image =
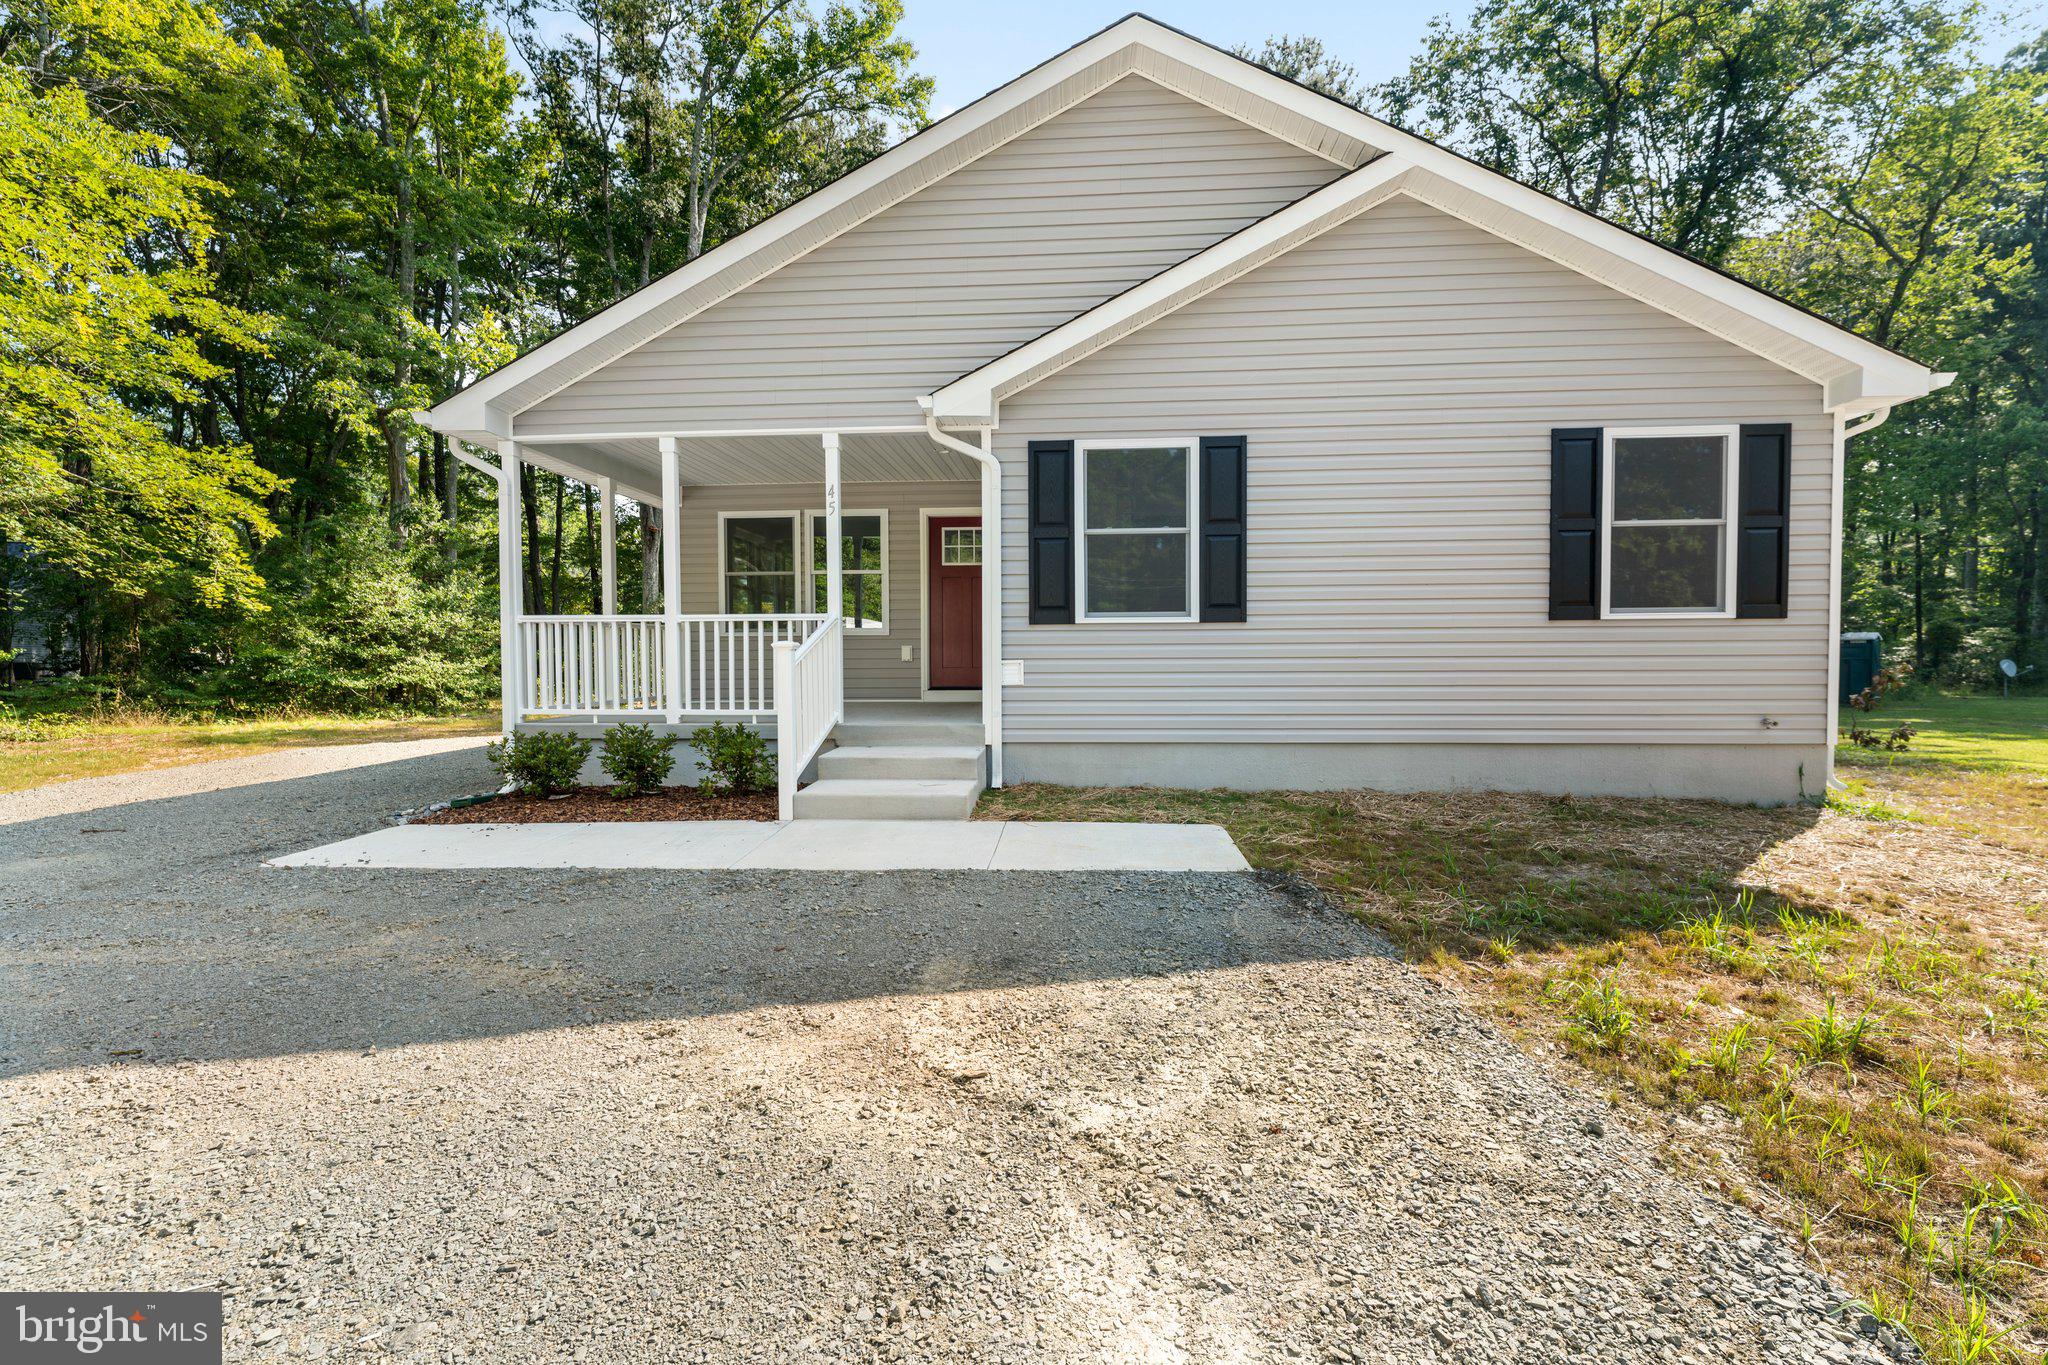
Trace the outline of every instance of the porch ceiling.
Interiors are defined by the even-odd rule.
[[[684,488],[723,485],[821,484],[824,476],[823,451],[819,434],[701,437],[683,436],[677,439],[681,481]],[[849,482],[978,480],[976,461],[937,444],[921,432],[846,433],[840,437],[842,481]],[[659,445],[655,438],[617,437],[575,442],[523,443],[522,453],[536,462],[561,468],[575,478],[583,474],[614,477],[623,488],[660,489]]]

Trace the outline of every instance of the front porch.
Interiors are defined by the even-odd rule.
[[[714,720],[746,724],[772,737],[784,819],[796,814],[795,791],[829,745],[865,749],[834,734],[850,722],[849,704],[891,702],[929,709],[926,720],[942,725],[948,783],[960,746],[971,745],[976,789],[1000,782],[996,576],[980,570],[998,554],[997,475],[988,450],[921,429],[846,432],[543,436],[500,442],[497,467],[471,460],[499,479],[504,728],[598,730],[617,723],[647,723],[681,737]],[[521,468],[527,464],[591,486],[601,509],[601,612],[562,614],[533,611],[521,588]],[[641,504],[644,523],[659,526],[659,576],[648,575],[653,612],[619,613],[618,513],[621,498]],[[819,792],[806,805],[836,810],[862,795],[886,805],[900,793],[847,789],[836,801]],[[852,775],[839,783],[912,782],[919,778]],[[901,766],[881,757],[876,772]]]

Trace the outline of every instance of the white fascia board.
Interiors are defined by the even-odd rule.
[[[1117,23],[951,115],[935,122],[847,175],[508,363],[437,406],[430,415],[437,431],[443,422],[492,431],[502,422],[509,435],[507,414],[490,414],[491,398],[582,353],[609,335],[657,311],[694,286],[754,252],[831,213],[850,200],[980,130],[985,125],[1132,42],[1134,30],[1168,32],[1135,17]]]
[[[1279,248],[1286,249],[1368,209],[1398,190],[1402,177],[1413,168],[1399,157],[1384,155],[1079,316],[931,393],[926,409],[941,423],[986,425],[995,421],[998,398],[1010,384],[1048,365],[1060,369],[1126,332],[1132,323],[1169,312],[1226,283]]]
[[[1830,411],[1864,411],[1919,397],[1942,385],[1929,369],[1764,292],[1427,142],[1140,15],[1111,31],[1155,49],[1216,79],[1237,84],[1277,106],[1308,116],[1362,142],[1386,149],[1379,158],[1171,269],[933,392],[930,410],[941,423],[991,423],[1004,387],[1069,351],[1073,360],[1088,353],[1094,337],[1115,337],[1136,317],[1177,293],[1185,294],[1174,307],[1208,292],[1200,279],[1213,275],[1218,285],[1234,277],[1233,267],[1323,219],[1301,241],[1346,219],[1344,200],[1362,200],[1357,212],[1404,188],[1426,203],[1430,177],[1500,206],[1536,230],[1580,242],[1649,278],[1647,286],[1624,290],[1641,301],[1753,351],[1700,316],[1700,299],[1749,318],[1830,361],[1799,369],[1780,356],[1765,357],[1825,386]],[[1521,244],[1546,255],[1540,244],[1525,240]],[[1583,265],[1559,262],[1584,274]]]
[[[1505,238],[1824,386],[1824,409],[1845,414],[1868,411],[1918,398],[1948,382],[1930,370],[1756,290],[1533,192],[1524,192],[1516,205],[1493,193],[1493,186],[1514,184],[1487,172],[1491,185],[1417,165],[1403,153],[1390,152],[1101,305],[933,392],[929,410],[943,423],[992,423],[1002,397],[1045,378],[1118,338],[1227,283],[1233,278],[1401,193],[1472,222],[1469,211],[1445,200],[1444,185],[1503,208],[1518,226]],[[1803,346],[1811,365],[1760,352],[1756,344],[1715,325],[1733,315],[1756,319],[1771,331]],[[1558,252],[1559,241],[1583,243],[1605,260],[1639,268],[1650,280],[1627,287]],[[1521,211],[1529,204],[1559,211],[1535,216]],[[1668,265],[1688,266],[1689,277],[1680,281]],[[1475,223],[1483,231],[1503,236],[1501,225]],[[1637,249],[1624,254],[1608,249],[1618,242]],[[1588,226],[1606,230],[1597,239]]]

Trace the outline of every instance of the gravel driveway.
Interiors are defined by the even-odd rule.
[[[13,1288],[224,1288],[231,1358],[565,1361],[1865,1360],[1888,1353],[1828,1316],[1842,1299],[1762,1224],[1663,1175],[1646,1147],[1354,926],[1274,887],[1233,875],[262,871],[261,858],[374,828],[384,812],[485,785],[482,754],[460,740],[275,754],[0,797],[0,1284]]]

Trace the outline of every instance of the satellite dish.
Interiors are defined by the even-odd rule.
[[[2011,658],[2000,660],[1998,667],[2001,673],[2008,679],[2017,677],[2019,671],[2015,662]]]

